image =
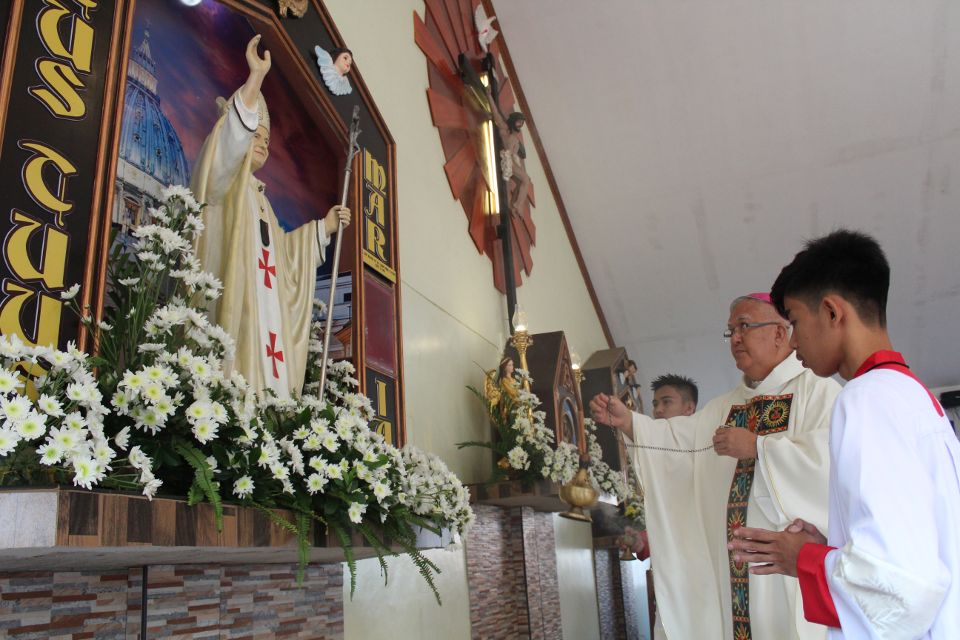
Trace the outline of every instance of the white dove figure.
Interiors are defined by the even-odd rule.
[[[314,50],[324,83],[331,92],[336,95],[346,95],[352,93],[352,87],[348,78],[339,71],[336,67],[330,53],[319,46],[315,46]]]
[[[498,36],[498,31],[492,27],[492,23],[496,18],[496,16],[487,17],[485,13],[484,6],[481,4],[476,7],[474,18],[478,34],[478,39],[481,47],[484,52],[488,52],[488,45]]]

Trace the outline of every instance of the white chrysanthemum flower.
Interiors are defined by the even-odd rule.
[[[163,385],[157,382],[147,382],[142,388],[141,395],[152,402],[155,402],[166,397],[166,394]]]
[[[312,495],[323,490],[328,481],[326,477],[318,473],[312,473],[307,479],[307,486],[308,492]]]
[[[280,463],[275,463],[270,466],[270,470],[274,478],[274,479],[281,480],[287,479],[289,476],[289,472],[288,468],[284,465]]]
[[[233,490],[234,495],[243,498],[251,494],[254,489],[254,482],[248,475],[244,475],[236,480],[234,483]]]
[[[61,300],[71,300],[76,297],[80,290],[80,284],[78,283],[72,286],[68,289],[60,293]]]
[[[45,413],[53,417],[58,417],[63,415],[62,405],[57,398],[46,394],[42,394],[37,401],[37,406]]]
[[[16,424],[26,418],[32,410],[30,400],[24,396],[17,395],[11,398],[6,398],[0,399],[0,412],[2,412],[10,423]]]
[[[73,451],[81,441],[79,435],[80,430],[67,427],[68,428],[52,428],[49,433],[50,439],[61,447],[65,453]]]
[[[145,384],[145,377],[140,372],[126,371],[123,376],[120,385],[135,391],[139,390]]]
[[[515,469],[528,469],[530,463],[528,454],[525,450],[518,446],[510,450],[507,457],[511,467]]]
[[[18,391],[23,385],[23,384],[17,375],[12,372],[5,370],[0,370],[0,394],[6,394]]]
[[[101,475],[100,466],[98,462],[88,457],[77,457],[72,460],[72,465],[75,472],[73,484],[89,490]]]
[[[156,411],[163,420],[168,416],[173,413],[176,408],[172,399],[165,394],[163,396],[154,401],[153,406]]]
[[[63,449],[56,442],[48,441],[47,443],[37,448],[37,453],[40,457],[41,464],[48,465],[58,464],[62,461],[64,453]]]
[[[210,401],[200,400],[196,400],[186,409],[186,415],[188,420],[195,423],[202,420],[207,420],[212,418],[212,410]]]
[[[153,478],[146,481],[143,486],[142,494],[152,500],[160,486],[162,486],[162,481],[156,478]],[[140,480],[143,482],[143,479]]]
[[[392,491],[386,483],[382,482],[376,482],[373,486],[373,492],[378,501],[382,503],[384,499],[392,494]]]
[[[211,420],[200,420],[193,425],[192,432],[199,443],[205,444],[216,437],[218,429],[218,425]]]
[[[46,420],[45,416],[36,412],[31,410],[26,417],[15,426],[17,432],[23,440],[30,441],[42,437],[46,431]]]
[[[220,402],[212,401],[211,404],[211,414],[213,419],[220,424],[224,424],[228,421],[229,417],[225,407]]]
[[[310,433],[304,440],[302,446],[304,451],[315,451],[323,447],[322,439],[318,435],[314,433]]]
[[[110,448],[106,442],[100,442],[94,446],[92,453],[95,460],[103,466],[106,467],[109,463],[112,460],[116,457],[116,453]]]
[[[351,521],[356,524],[360,524],[362,521],[362,517],[366,510],[367,506],[359,503],[354,502],[350,504],[348,511],[348,516]]]
[[[139,283],[140,279],[139,277],[131,277],[125,278],[118,279],[118,283],[125,286],[131,286],[135,285]]]
[[[156,433],[162,425],[162,421],[160,413],[151,408],[142,411],[139,415],[137,422],[137,426],[152,433]]]
[[[15,430],[4,427],[0,427],[0,456],[4,456],[8,455],[16,448],[20,441],[20,436]]]
[[[330,479],[341,480],[343,477],[343,470],[341,466],[337,464],[329,464],[326,469],[326,474]]]
[[[356,477],[361,480],[367,480],[371,479],[372,475],[369,469],[363,462],[358,460],[359,461],[354,461],[353,465],[356,473]]]
[[[214,456],[209,456],[205,459],[212,473],[218,473],[219,471],[218,466],[218,462]]]
[[[118,432],[114,438],[114,442],[117,447],[121,450],[126,451],[129,445],[130,427],[126,426]]]
[[[144,454],[138,445],[130,448],[128,455],[128,460],[131,466],[139,470],[148,469],[150,468],[150,458]]]
[[[122,391],[117,391],[111,399],[111,403],[118,411],[122,415],[126,415],[129,409],[130,404],[130,400],[127,395],[127,394]]]
[[[323,438],[322,443],[324,448],[325,448],[332,453],[337,451],[339,447],[339,442],[336,434],[328,432]]]

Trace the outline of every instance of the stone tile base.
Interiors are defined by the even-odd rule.
[[[308,566],[302,587],[296,585],[296,565],[219,566],[215,565],[163,565],[147,567],[147,637],[151,639],[227,639],[276,637],[339,640],[344,637],[342,590],[342,565]],[[108,640],[140,637],[142,602],[142,568],[116,571],[42,572],[0,573],[0,637],[13,637],[22,640]]]

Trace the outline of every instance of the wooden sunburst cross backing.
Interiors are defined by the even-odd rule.
[[[481,129],[489,116],[483,111],[491,105],[478,105],[477,92],[467,87],[461,77],[458,61],[462,60],[477,72],[481,70],[486,53],[482,50],[474,17],[481,0],[425,0],[425,15],[423,19],[414,11],[414,40],[427,58],[429,86],[427,94],[433,122],[438,131],[446,162],[444,168],[453,197],[460,202],[468,221],[469,233],[478,251],[487,255],[493,263],[494,285],[502,292],[506,292],[502,243],[497,236],[496,226],[501,220],[488,212],[487,193],[492,190],[490,180],[500,180],[500,190],[508,189],[506,201],[512,201],[516,185],[488,175]],[[530,184],[526,197],[512,206],[512,215],[502,205],[500,215],[509,216],[515,285],[520,286],[523,273],[530,274],[533,266],[531,246],[535,244],[536,230],[530,210],[535,205],[533,188]],[[503,72],[499,36],[488,45],[499,90],[497,100],[500,111],[506,118],[514,109],[515,95],[510,80]],[[501,173],[499,156],[495,161],[497,177]]]

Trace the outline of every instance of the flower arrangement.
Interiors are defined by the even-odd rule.
[[[524,388],[523,383],[530,382],[529,373],[522,369],[513,369],[512,362],[506,371],[493,371],[486,374],[485,388],[483,393],[473,387],[467,388],[483,402],[495,431],[492,441],[472,441],[457,443],[458,448],[474,446],[490,449],[494,453],[495,466],[491,482],[510,479],[531,482],[545,478],[557,483],[564,483],[572,479],[578,469],[579,453],[574,445],[563,442],[556,444],[554,434],[544,423],[545,413],[536,409],[541,403],[537,396]]]
[[[615,496],[619,502],[629,498],[631,491],[625,483],[621,473],[613,470],[603,460],[603,453],[596,436],[597,424],[591,419],[587,417],[584,421],[588,452],[591,460],[589,471],[594,482],[602,492]]]
[[[188,189],[170,186],[162,195],[165,204],[149,212],[154,223],[137,228],[132,248],[115,242],[108,263],[109,286],[104,320],[98,323],[76,302],[77,284],[61,296],[94,334],[97,356],[89,356],[70,345],[66,351],[27,345],[15,335],[0,336],[0,486],[65,482],[88,489],[94,486],[139,490],[151,498],[159,492],[187,496],[190,505],[206,500],[215,507],[218,528],[223,526],[221,502],[227,499],[264,510],[279,525],[295,533],[300,543],[301,573],[308,557],[310,527],[315,523],[330,529],[342,543],[351,573],[351,595],[356,587],[356,567],[349,533],[355,529],[375,550],[385,571],[384,555],[398,549],[410,554],[439,601],[432,576],[440,570],[415,548],[417,526],[461,535],[473,521],[467,490],[437,457],[410,447],[398,450],[369,427],[373,414],[369,399],[357,393],[353,367],[349,362],[331,363],[325,397],[316,397],[322,345],[317,335],[311,342],[310,381],[301,397],[289,399],[255,395],[240,374],[225,374],[222,362],[233,354],[233,339],[206,318],[205,305],[219,297],[222,284],[201,268],[192,246],[203,225],[199,206]],[[275,514],[274,507],[292,510],[296,521],[288,522]]]
[[[541,404],[536,395],[524,389],[523,383],[532,382],[528,372],[522,369],[513,369],[507,358],[503,358],[500,371],[494,370],[486,373],[484,393],[473,387],[467,388],[483,402],[495,431],[493,441],[470,441],[457,444],[458,448],[476,446],[492,449],[496,462],[492,482],[510,479],[517,479],[528,482],[544,478],[560,483],[568,483],[574,476],[579,466],[579,452],[575,445],[561,441],[554,449],[555,435],[544,424],[545,412],[535,410]],[[610,468],[602,459],[603,453],[596,436],[597,424],[587,417],[584,422],[587,450],[590,461],[588,472],[593,484],[603,492],[611,495],[638,514],[641,524],[643,520],[642,498],[636,494],[636,481],[625,483],[622,474]]]

